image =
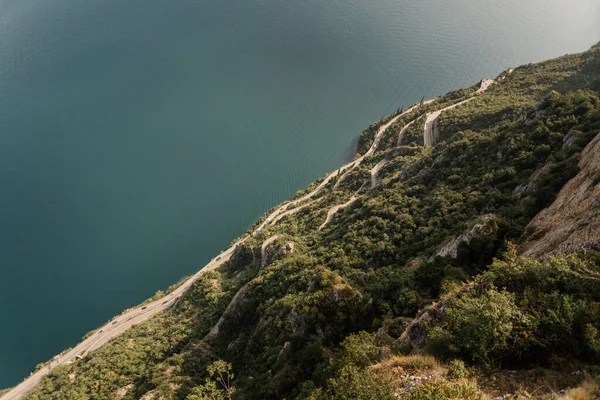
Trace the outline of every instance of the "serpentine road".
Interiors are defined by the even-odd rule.
[[[431,99],[415,105],[405,111],[399,114],[393,118],[387,123],[380,127],[376,134],[372,145],[366,153],[354,161],[347,164],[340,169],[345,169],[350,166],[350,169],[345,172],[336,183],[333,189],[336,190],[340,184],[351,171],[355,168],[361,164],[364,159],[372,155],[377,149],[379,145],[381,138],[387,129],[397,121],[401,117],[411,112],[417,108],[435,101],[435,99]]]
[[[372,144],[366,153],[357,159],[346,164],[327,176],[314,190],[295,200],[286,203],[269,215],[256,229],[252,234],[257,234],[268,225],[273,225],[284,217],[295,213],[299,211],[303,208],[313,203],[311,202],[303,205],[295,209],[289,209],[311,198],[317,194],[334,178],[338,176],[343,172],[345,172],[336,183],[333,189],[336,190],[339,185],[348,174],[355,168],[361,164],[364,159],[372,155],[378,148],[381,138],[387,129],[401,117],[421,106],[435,101],[435,99],[431,99],[419,104],[414,105],[405,111],[396,116],[379,128],[375,136]]]
[[[454,108],[471,101],[476,98],[480,95],[484,93],[495,81],[492,79],[483,79],[480,84],[480,88],[474,93],[477,95],[452,105],[440,110],[427,114],[424,130],[424,146],[432,146],[437,140],[438,133],[436,128],[437,120],[441,114],[443,112]]]
[[[228,305],[216,324],[214,325],[204,339],[217,335],[219,332],[220,327],[223,322],[225,317],[230,311],[237,302],[241,295],[245,292],[247,287],[253,281],[250,280],[238,290]],[[280,235],[274,235],[264,241],[261,247],[261,262],[259,270],[259,274],[262,269],[266,266],[266,249],[269,245],[280,237]]]
[[[384,158],[377,164],[376,164],[370,172],[371,174],[371,188],[375,188],[377,185],[377,175],[379,172],[390,160],[386,158]]]
[[[353,195],[350,200],[348,202],[338,205],[335,206],[330,209],[327,214],[326,219],[319,227],[318,230],[320,230],[326,226],[332,219],[335,214],[341,209],[347,207],[353,203],[357,198]]]
[[[420,118],[420,117],[417,118],[409,122],[403,127],[399,133],[397,142],[397,146],[400,146],[403,139],[405,133],[408,129],[414,122]]]

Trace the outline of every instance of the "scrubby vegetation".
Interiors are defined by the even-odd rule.
[[[600,259],[590,254],[573,254],[546,261],[520,258],[516,247],[531,233],[526,227],[533,217],[552,202],[565,183],[578,173],[578,154],[600,131],[600,48],[502,73],[488,92],[439,116],[440,142],[431,148],[423,148],[423,118],[413,123],[398,148],[397,135],[406,124],[430,112],[474,96],[475,87],[456,91],[401,117],[384,135],[377,152],[347,175],[342,182],[331,181],[316,197],[297,207],[302,211],[289,215],[248,239],[225,266],[200,278],[172,309],[131,329],[101,349],[69,365],[55,368],[27,398],[32,399],[398,399],[484,399],[529,389],[550,397],[581,384],[581,388],[560,394],[575,399],[596,396],[600,346]],[[360,137],[357,153],[364,154],[387,117],[368,128]],[[355,195],[358,200],[335,215],[332,222],[319,230],[329,209]],[[370,169],[385,156],[390,161],[379,174],[381,185],[370,188]],[[262,270],[260,244],[274,234],[279,235]],[[222,317],[217,334],[208,334]]]
[[[487,271],[477,277],[472,291],[457,294],[447,302],[446,317],[429,334],[430,350],[442,358],[459,357],[488,368],[504,365],[521,366],[531,363],[546,362],[555,356],[568,357],[594,363],[600,361],[600,337],[597,332],[600,327],[600,266],[595,259],[588,259],[579,255],[572,255],[541,262],[516,256],[516,249],[512,248],[502,261],[497,259]]]

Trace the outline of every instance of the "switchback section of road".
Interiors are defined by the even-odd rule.
[[[467,99],[431,113],[427,114],[424,130],[424,146],[432,146],[437,142],[439,135],[439,131],[437,128],[437,120],[442,113],[449,110],[471,101],[488,90],[491,85],[495,82],[493,79],[483,79],[481,82],[480,87],[475,93],[476,95]]]

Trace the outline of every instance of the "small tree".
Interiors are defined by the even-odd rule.
[[[234,378],[234,375],[232,371],[232,365],[222,360],[217,360],[207,367],[207,371],[210,377],[206,379],[205,384],[195,387],[187,397],[187,400],[231,400],[235,390],[231,382]]]

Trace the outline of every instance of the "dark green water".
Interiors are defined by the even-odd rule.
[[[584,50],[600,39],[600,9],[596,0],[509,0],[500,2],[489,0],[352,0],[255,1],[239,0],[0,0],[0,388],[16,384],[38,363],[75,344],[82,335],[118,313],[197,270],[265,211],[343,162],[352,154],[351,143],[365,126],[395,108],[491,77],[508,67]]]

